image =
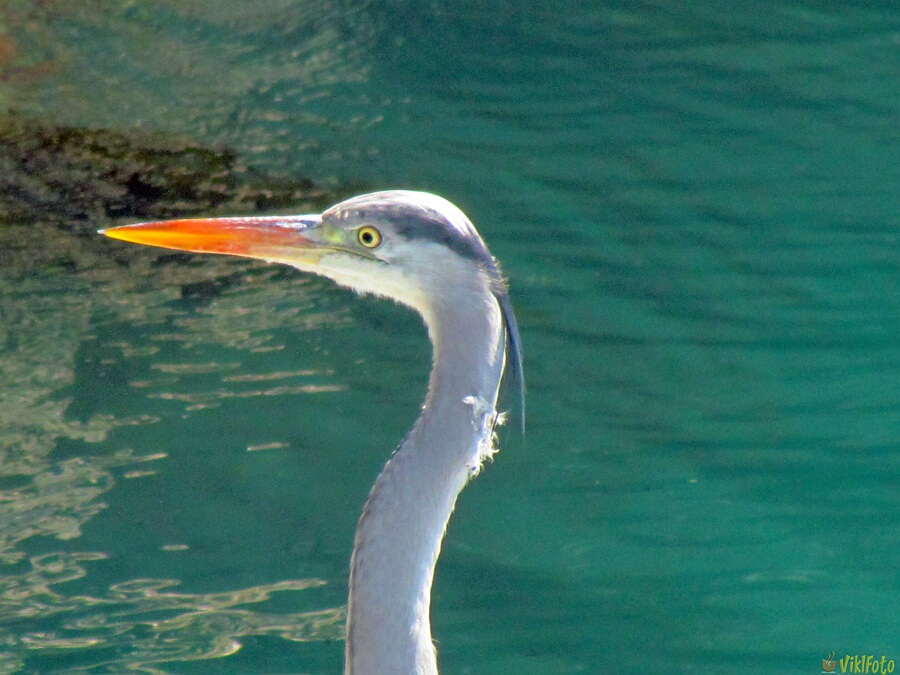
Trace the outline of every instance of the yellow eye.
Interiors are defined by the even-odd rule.
[[[382,242],[382,236],[378,229],[371,226],[363,226],[357,230],[357,238],[360,244],[365,247],[371,249],[377,248]]]

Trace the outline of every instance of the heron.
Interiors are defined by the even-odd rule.
[[[143,223],[100,230],[105,236],[129,242],[192,252],[232,255],[285,264],[326,278],[360,293],[389,298],[420,313],[433,347],[430,377],[420,416],[385,465],[370,492],[357,525],[350,565],[344,675],[432,675],[438,673],[436,652],[431,633],[430,612],[432,582],[444,535],[460,491],[497,449],[495,429],[505,416],[497,411],[501,385],[508,375],[518,382],[520,412],[524,429],[524,387],[521,341],[508,290],[497,263],[468,217],[447,199],[425,192],[394,190],[355,196],[315,215],[196,218]]]

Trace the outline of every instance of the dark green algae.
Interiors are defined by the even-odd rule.
[[[178,260],[178,255],[112,242],[96,235],[98,229],[133,221],[172,218],[203,214],[216,215],[249,213],[319,211],[339,197],[307,177],[274,175],[249,167],[232,149],[207,147],[187,139],[142,131],[95,129],[58,125],[9,113],[0,118],[0,275],[8,278],[40,269],[74,272],[100,266],[127,267],[134,259]]]

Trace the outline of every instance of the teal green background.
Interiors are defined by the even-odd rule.
[[[500,454],[461,496],[436,574],[432,621],[443,673],[814,673],[830,652],[900,659],[900,12],[891,2],[456,2],[97,2],[72,7],[12,2],[5,34],[17,42],[19,70],[56,62],[46,77],[3,81],[4,104],[70,124],[165,131],[235,148],[256,167],[308,176],[339,191],[400,187],[438,192],[466,210],[504,267],[522,331],[528,389],[526,434],[505,430]],[[8,416],[34,416],[34,443],[6,434],[7,453],[44,452],[34,473],[9,468],[0,480],[0,521],[14,536],[2,574],[4,672],[337,673],[341,670],[340,611],[317,625],[309,613],[343,607],[354,525],[370,485],[417,412],[427,378],[430,345],[418,319],[399,307],[288,272],[225,261],[243,280],[210,301],[185,300],[163,274],[135,270],[142,306],[114,308],[109,287],[46,271],[3,284],[0,385]],[[27,402],[14,395],[42,364],[48,348],[68,367]],[[149,580],[178,580],[162,592]],[[252,591],[285,582],[264,598]]]

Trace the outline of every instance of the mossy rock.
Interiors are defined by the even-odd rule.
[[[0,265],[7,274],[25,273],[38,267],[75,270],[99,264],[102,253],[121,264],[134,258],[161,255],[144,248],[116,244],[96,235],[98,229],[130,220],[151,220],[202,214],[321,210],[335,196],[306,177],[272,176],[249,168],[232,149],[205,147],[189,140],[150,134],[52,125],[10,114],[0,118]]]
[[[229,207],[233,211],[285,209],[295,204],[326,201],[329,195],[307,178],[272,177],[253,171],[241,162],[234,150],[204,147],[188,140],[108,130],[46,125],[13,115],[0,118],[0,223],[25,224],[39,220],[52,220],[73,230],[83,227],[95,232],[96,224],[124,218],[168,218]]]

